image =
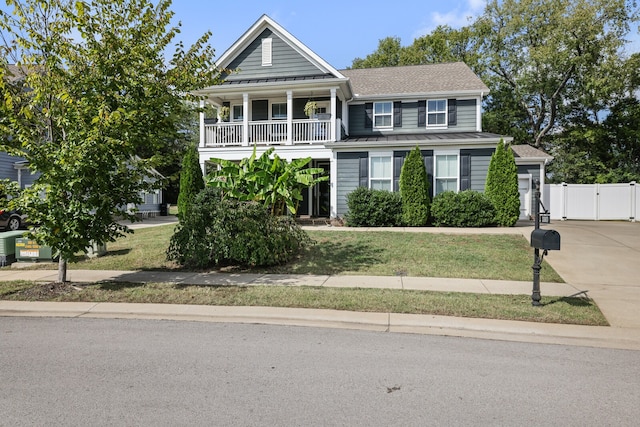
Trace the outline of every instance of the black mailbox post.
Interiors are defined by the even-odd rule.
[[[540,289],[540,277],[541,263],[548,250],[560,250],[560,235],[557,231],[550,229],[540,229],[540,182],[536,180],[535,203],[534,213],[535,217],[535,227],[531,234],[531,245],[534,249],[533,281],[532,301],[532,305],[539,306],[541,298]],[[541,249],[543,252],[541,257],[540,253]]]

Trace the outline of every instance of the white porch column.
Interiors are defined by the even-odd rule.
[[[337,154],[334,150],[331,155],[330,166],[330,218],[337,218],[337,205],[338,201],[337,188],[337,179],[338,175],[337,168]]]
[[[205,114],[204,110],[205,102],[204,100],[201,100],[199,104],[201,109],[200,113],[199,114],[199,123],[200,137],[199,144],[201,147],[205,147],[206,143],[205,134]]]
[[[243,93],[243,133],[242,146],[248,146],[249,144],[249,93]]]
[[[349,111],[348,106],[345,100],[343,100],[342,105],[342,122],[345,127],[346,131],[347,133],[348,131],[349,117]],[[340,134],[340,141],[342,137],[341,135],[342,129],[339,130]]]
[[[336,88],[330,88],[331,98],[331,103],[330,107],[331,111],[331,118],[330,133],[329,135],[330,141],[336,141],[336,131],[337,115]]]
[[[290,89],[286,92],[287,96],[287,136],[286,145],[293,145],[293,93]]]
[[[203,175],[204,176],[206,180],[206,162],[201,157],[200,161],[200,165]]]

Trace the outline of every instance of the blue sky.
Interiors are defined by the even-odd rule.
[[[216,49],[216,57],[220,57],[261,15],[267,14],[308,47],[339,70],[350,66],[356,57],[363,58],[376,50],[379,40],[389,36],[400,37],[403,46],[411,44],[415,38],[427,34],[440,24],[446,24],[458,28],[469,23],[469,17],[477,17],[484,10],[485,0],[452,0],[448,1],[412,0],[398,2],[380,1],[361,2],[342,0],[295,1],[291,0],[259,1],[231,1],[173,0],[172,9],[175,13],[175,20],[182,23],[181,34],[177,37],[189,46],[208,29],[213,33],[209,43]]]

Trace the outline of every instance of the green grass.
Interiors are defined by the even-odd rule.
[[[337,230],[333,231],[311,231],[307,233],[317,242],[297,259],[283,266],[247,270],[237,269],[232,271],[264,273],[339,275],[367,275],[469,278],[526,281],[532,280],[533,249],[522,235],[455,235],[424,233],[377,231],[368,232]],[[68,265],[70,269],[133,270],[172,270],[180,267],[165,260],[165,252],[174,229],[173,224],[138,230],[127,236],[107,245],[108,255],[94,259],[79,257]],[[547,264],[543,263],[541,282],[563,282],[562,278]]]
[[[25,282],[0,282],[0,299],[16,300],[77,301],[106,302],[195,304],[206,305],[291,307],[344,310],[364,312],[405,313],[453,316],[588,325],[607,325],[607,321],[593,302],[585,298],[550,297],[542,296],[542,307],[532,307],[529,295],[485,295],[461,293],[376,289],[344,289],[309,287],[257,286],[242,287],[232,286],[201,286],[152,283],[147,284],[106,282],[95,284],[75,284],[51,291],[52,286]]]

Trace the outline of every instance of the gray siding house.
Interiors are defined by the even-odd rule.
[[[338,218],[348,214],[346,196],[359,186],[397,191],[400,173],[406,155],[416,146],[421,148],[431,185],[431,197],[448,190],[459,191],[470,189],[483,192],[490,158],[499,140],[510,142],[512,138],[481,131],[482,99],[490,90],[463,62],[382,68],[336,70],[268,16],[263,15],[219,58],[217,65],[225,71],[224,83],[194,92],[219,110],[227,110],[229,115],[210,119],[201,114],[199,156],[201,167],[206,174],[211,157],[237,161],[250,156],[255,146],[259,154],[274,146],[279,156],[288,160],[311,156],[313,167],[322,167],[331,179],[311,189],[298,210],[299,215]],[[517,163],[521,180],[522,218],[531,216],[532,184],[538,178],[544,183],[544,168],[550,157],[537,149],[516,151]],[[315,102],[315,114],[305,115],[305,104]]]

